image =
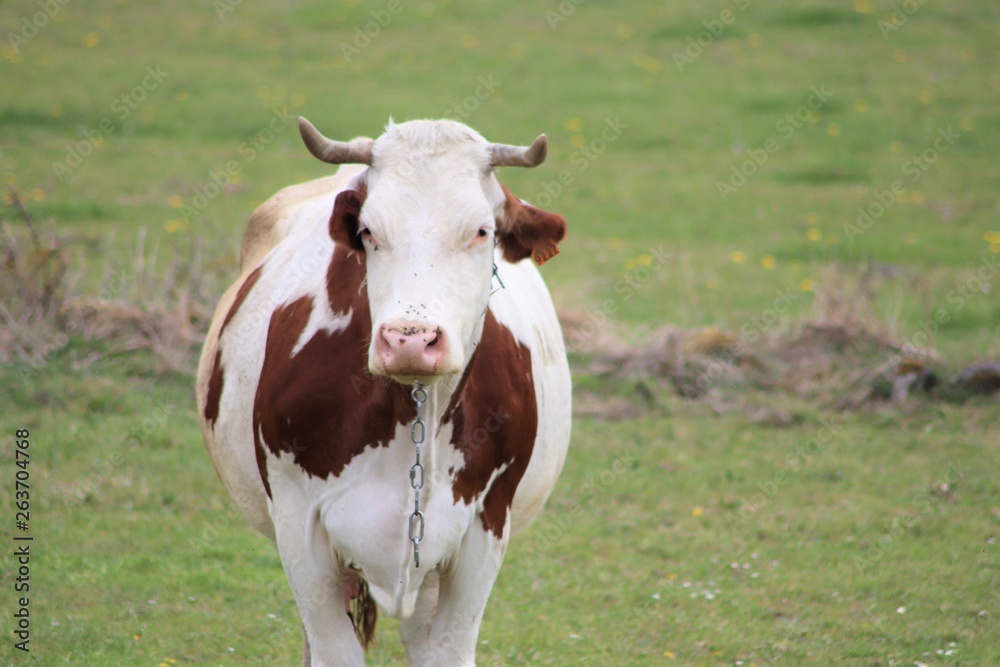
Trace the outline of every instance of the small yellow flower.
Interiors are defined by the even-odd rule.
[[[859,99],[854,102],[854,110],[859,113],[866,113],[869,109],[869,103],[863,99]]]
[[[83,45],[87,48],[92,48],[96,46],[101,42],[100,37],[97,33],[91,32],[84,35]]]
[[[816,227],[808,229],[807,236],[810,241],[820,241],[823,236],[822,231]]]
[[[39,188],[34,188],[29,196],[35,201],[43,201],[45,197],[45,193],[43,189]]]
[[[185,89],[180,89],[175,94],[175,99],[180,102],[187,101],[190,97],[189,92]]]
[[[996,244],[1000,243],[1000,231],[986,231],[983,235],[983,239],[986,243],[991,244]]]
[[[174,195],[169,197],[168,201],[169,205],[173,208],[181,208],[184,204],[184,199],[178,195]]]
[[[830,136],[835,137],[839,136],[841,133],[841,126],[837,123],[829,123],[827,127],[827,132]]]
[[[133,634],[133,640],[139,641],[137,640],[141,639],[141,635],[137,634]]]
[[[762,267],[766,270],[772,270],[776,265],[775,258],[771,255],[765,255],[761,260]]]
[[[908,199],[908,194],[904,191],[902,191],[894,194],[894,199],[896,202],[905,203]]]
[[[899,140],[895,140],[890,143],[889,149],[891,153],[896,154],[900,154],[903,150],[903,145]]]
[[[677,578],[677,574],[675,573],[667,573],[669,574],[667,576],[669,580],[673,580]]]
[[[9,46],[5,46],[3,49],[3,55],[5,59],[13,63],[17,63],[21,61],[21,54],[19,50]]]
[[[709,278],[706,282],[706,287],[713,290],[718,288],[720,284],[718,278]]]
[[[633,65],[652,73],[659,71],[662,65],[661,61],[657,58],[640,54],[636,54],[632,59]]]
[[[584,136],[579,134],[573,134],[570,139],[570,143],[571,147],[576,148],[582,148],[586,144],[586,140]]]
[[[815,283],[812,279],[807,278],[801,281],[799,286],[801,291],[806,292],[810,292],[814,291]]]
[[[621,248],[623,244],[622,240],[619,238],[613,237],[605,240],[605,245],[610,249],[615,250]]]
[[[574,132],[580,132],[583,130],[584,126],[583,120],[577,117],[567,117],[564,122],[564,127],[568,130]]]
[[[866,14],[870,14],[874,12],[874,10],[872,6],[868,0],[853,0],[853,9],[858,13]]]
[[[664,651],[663,655],[669,658],[673,659],[676,657],[674,653],[670,651]]]
[[[973,130],[974,124],[972,120],[971,117],[965,116],[960,121],[960,125],[964,130],[969,131]]]
[[[892,57],[894,61],[900,63],[904,62],[908,59],[904,50],[900,48],[893,49]]]
[[[992,243],[990,244],[989,244],[988,248],[990,252],[996,254],[1000,253],[1000,243]]]
[[[308,97],[303,93],[297,93],[292,96],[291,101],[293,107],[300,108],[304,106],[308,102]]]
[[[923,193],[920,191],[915,191],[910,194],[910,201],[915,204],[919,204],[923,203],[925,198]]]
[[[818,122],[822,119],[822,115],[820,112],[813,110],[809,110],[807,118],[809,122],[814,124]]]
[[[17,178],[16,174],[12,172],[7,172],[4,177],[5,183],[9,185],[13,185],[17,183]]]
[[[692,511],[692,516],[697,517],[698,517],[702,516],[704,512],[703,508],[699,507],[695,507]]]
[[[930,104],[934,98],[933,93],[929,90],[925,89],[920,92],[919,97],[919,101],[923,104]]]
[[[746,259],[746,254],[742,251],[732,251],[729,256],[731,262],[737,264],[743,263]]]
[[[650,266],[652,262],[652,256],[648,254],[640,254],[637,259],[637,263],[642,266]]]
[[[617,37],[622,38],[627,38],[632,35],[632,31],[630,27],[626,24],[618,24],[615,29],[615,33]]]
[[[629,258],[625,260],[625,268],[630,270],[635,268],[636,266],[636,262],[633,258]]]

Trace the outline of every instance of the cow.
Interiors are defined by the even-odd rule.
[[[523,202],[496,179],[498,166],[537,167],[547,155],[545,134],[528,146],[495,145],[464,124],[449,120],[391,122],[379,139],[330,140],[302,117],[298,124],[305,146],[319,161],[341,165],[334,174],[281,190],[252,214],[241,246],[240,276],[220,300],[204,346],[197,379],[198,411],[208,452],[225,488],[254,528],[275,542],[303,624],[305,667],[362,666],[379,608],[399,622],[409,665],[474,665],[480,623],[510,539],[540,512],[563,467],[571,435],[571,381],[563,339],[551,298],[536,266],[554,257],[566,232],[566,219]]]

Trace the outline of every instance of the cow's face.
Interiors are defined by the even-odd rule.
[[[509,262],[532,257],[540,264],[555,254],[566,228],[564,219],[525,204],[499,184],[492,170],[499,163],[532,166],[544,159],[544,138],[527,150],[493,145],[464,125],[450,121],[415,121],[391,126],[375,143],[328,144],[348,150],[362,150],[361,156],[350,152],[351,161],[367,162],[371,167],[337,198],[330,227],[333,239],[363,253],[372,326],[368,357],[369,371],[406,383],[418,380],[425,383],[461,372],[470,359],[478,341],[492,288],[495,253],[497,248]],[[301,129],[311,151],[327,161],[329,153],[316,146],[307,123]],[[370,159],[360,159],[367,145]]]

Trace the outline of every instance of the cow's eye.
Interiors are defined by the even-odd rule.
[[[370,238],[371,236],[371,232],[367,227],[363,227],[358,230],[358,235],[365,238]]]
[[[478,232],[478,237],[480,238],[484,238],[488,236],[489,234],[488,230],[484,228],[480,228]]]

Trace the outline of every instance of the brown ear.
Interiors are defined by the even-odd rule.
[[[336,244],[342,244],[363,252],[364,248],[361,239],[358,234],[360,212],[366,196],[366,185],[362,182],[358,189],[341,191],[336,197],[332,214],[329,223],[329,234]]]
[[[512,263],[520,261],[530,256],[540,266],[560,252],[557,245],[565,236],[568,225],[562,216],[544,211],[523,202],[506,187],[501,185],[506,197],[503,220],[498,221],[498,237],[506,260]]]

